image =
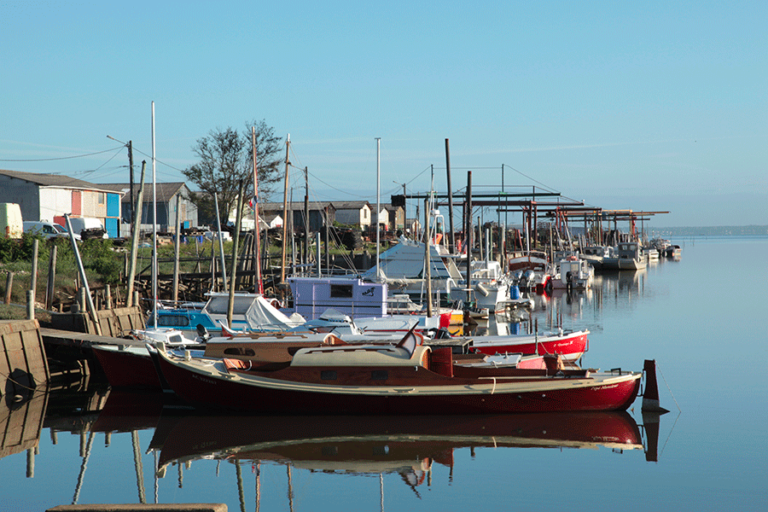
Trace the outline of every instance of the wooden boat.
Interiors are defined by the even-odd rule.
[[[410,333],[396,346],[346,345],[299,349],[290,362],[261,366],[235,359],[205,360],[174,356],[158,345],[161,372],[174,391],[183,399],[193,405],[258,413],[297,414],[475,414],[624,410],[634,401],[639,388],[641,373],[623,371],[595,372],[588,370],[533,370],[504,367],[476,367],[454,363],[450,347],[432,351],[430,347],[416,344],[418,335]]]
[[[283,362],[291,360],[293,353],[302,348],[342,343],[338,337],[332,334],[298,333],[252,333],[248,335],[210,338],[204,347],[198,344],[199,349],[192,352],[197,357],[219,358],[228,357],[261,363]],[[125,345],[93,345],[93,351],[111,386],[118,388],[143,388],[149,390],[171,390],[160,374],[154,345],[127,341]]]

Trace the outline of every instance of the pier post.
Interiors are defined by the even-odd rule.
[[[8,271],[7,274],[6,285],[5,304],[10,304],[11,302],[12,291],[13,281],[13,272]]]
[[[33,293],[33,302],[35,293],[36,295],[37,283],[38,264],[39,246],[39,240],[34,238],[33,244],[33,248],[32,267],[30,283],[30,289]]]
[[[35,295],[34,290],[27,290],[26,296],[27,302],[26,307],[27,305],[27,319],[31,320],[35,320]]]
[[[52,245],[51,250],[49,264],[48,276],[46,294],[46,309],[50,311],[53,307],[53,303],[55,284],[57,253],[58,249],[56,245]]]

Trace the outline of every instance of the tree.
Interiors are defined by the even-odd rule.
[[[188,180],[195,184],[200,191],[192,193],[191,200],[197,204],[201,219],[210,223],[215,219],[214,192],[218,195],[219,215],[224,225],[236,204],[239,184],[241,180],[246,184],[245,198],[253,198],[253,157],[251,137],[251,128],[255,126],[258,174],[259,202],[264,202],[274,190],[275,183],[281,181],[280,171],[282,139],[274,135],[274,129],[261,120],[245,124],[246,128],[241,134],[230,127],[223,130],[218,128],[210,132],[208,136],[198,139],[192,150],[201,161],[182,171]]]

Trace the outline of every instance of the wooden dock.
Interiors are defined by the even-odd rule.
[[[0,359],[0,395],[20,396],[24,397],[30,395],[37,387],[46,385],[50,378],[50,374],[42,338],[39,331],[39,323],[35,320],[9,320],[0,322],[0,345],[3,353]]]

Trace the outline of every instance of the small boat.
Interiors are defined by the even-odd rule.
[[[253,366],[239,359],[199,360],[170,354],[161,344],[157,347],[162,374],[172,388],[182,399],[195,406],[268,414],[476,414],[626,410],[637,397],[642,373],[617,370],[606,372],[577,369],[525,369],[506,367],[455,365],[450,348],[433,349],[418,343],[419,334],[410,333],[396,346],[368,345],[344,345],[299,349],[291,360],[281,365]]]
[[[512,253],[508,260],[508,269],[510,272],[531,270],[542,270],[548,268],[549,262],[546,253],[539,251],[527,251],[522,253]]]
[[[557,330],[559,331],[538,333],[527,335],[502,335],[458,338],[472,341],[469,350],[475,353],[492,355],[510,353],[533,354],[545,354],[560,355],[565,361],[577,361],[588,349],[588,330],[570,331]]]
[[[681,249],[679,245],[670,244],[665,250],[664,255],[666,258],[675,259],[679,259],[681,256]]]
[[[580,257],[585,260],[596,270],[602,270],[604,267],[604,260],[615,257],[614,248],[609,246],[596,245],[594,246],[587,246],[582,249]]]
[[[625,242],[617,245],[614,257],[604,257],[602,268],[606,270],[641,270],[647,268],[647,262],[641,245],[636,242]]]
[[[594,269],[587,261],[576,256],[569,256],[558,262],[556,273],[552,281],[554,289],[586,289],[591,286],[594,276]]]
[[[304,323],[305,319],[298,315],[287,316],[278,309],[279,303],[273,299],[269,299],[260,294],[237,292],[233,296],[233,306],[232,325],[227,327],[238,330],[263,331],[284,331]],[[202,308],[185,306],[173,308],[157,306],[157,327],[167,327],[180,330],[185,337],[195,341],[198,337],[198,326],[202,326],[208,331],[219,330],[227,318],[229,299],[229,294],[222,292],[209,292],[207,301]],[[152,312],[147,321],[147,325],[154,325],[155,321]]]

